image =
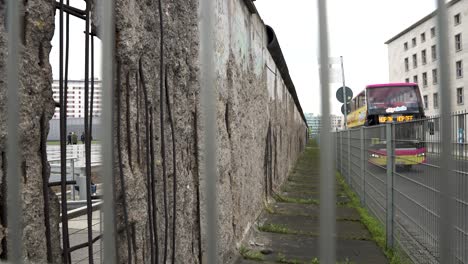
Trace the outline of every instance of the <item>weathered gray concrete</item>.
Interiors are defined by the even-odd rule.
[[[283,181],[305,143],[306,127],[266,47],[266,38],[265,26],[259,17],[250,13],[242,1],[231,0],[217,2],[216,64],[218,99],[218,162],[219,182],[218,186],[220,235],[219,246],[220,263],[230,262],[246,232],[258,215],[264,202]],[[146,181],[146,127],[146,107],[152,113],[156,184],[157,229],[160,261],[164,256],[166,247],[165,238],[166,214],[168,221],[167,256],[172,255],[172,204],[174,200],[172,189],[172,140],[170,126],[166,111],[164,122],[165,131],[167,177],[166,192],[164,186],[161,155],[160,90],[160,27],[156,2],[137,2],[117,1],[116,10],[117,34],[117,59],[121,69],[119,74],[121,97],[121,139],[123,172],[127,187],[126,195],[129,211],[129,225],[135,227],[137,262],[148,260],[149,247]],[[204,254],[202,221],[204,216],[203,191],[199,186],[204,179],[198,167],[199,151],[204,146],[200,139],[203,132],[199,110],[199,44],[198,13],[198,1],[172,1],[163,1],[164,64],[167,69],[170,103],[174,118],[177,166],[177,189],[176,260],[181,263],[198,263]],[[119,248],[121,262],[125,262],[127,251],[126,236],[124,230],[119,237]],[[123,211],[119,211],[119,227],[123,228]],[[167,198],[167,207],[163,206],[165,193]],[[145,90],[148,98],[145,102]]]
[[[45,238],[43,179],[48,177],[48,167],[42,168],[43,160],[48,158],[42,155],[42,144],[47,137],[48,129],[48,120],[52,117],[54,109],[51,86],[52,80],[51,68],[48,58],[51,48],[50,42],[54,32],[54,5],[52,1],[40,0],[36,1],[24,1],[25,7],[20,13],[24,27],[18,44],[22,50],[20,57],[20,84],[19,88],[20,108],[19,141],[20,154],[23,209],[23,254],[26,259],[32,262],[39,263],[47,262],[47,255]],[[0,5],[0,88],[0,137],[1,167],[0,178],[4,184],[5,170],[5,143],[8,138],[6,134],[6,68],[5,64],[7,53],[6,30],[4,22],[5,14],[5,5],[3,0]],[[53,261],[60,262],[59,249],[59,241],[55,240],[53,244]],[[2,186],[1,209],[5,213],[5,198],[4,186]],[[58,234],[58,221],[52,221],[52,233]],[[51,201],[52,212],[56,207],[56,201]],[[5,223],[4,214],[2,214],[1,223]],[[6,240],[2,240],[3,250]]]

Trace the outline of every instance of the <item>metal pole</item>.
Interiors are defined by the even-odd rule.
[[[321,152],[320,165],[320,239],[320,261],[324,263],[336,263],[336,258],[335,224],[336,214],[335,209],[336,201],[335,190],[334,186],[335,180],[333,154],[334,150],[329,148],[331,144],[330,104],[329,79],[329,72],[328,67],[329,61],[327,14],[326,0],[318,0],[318,7],[319,28],[320,48],[320,63],[322,69],[320,72],[321,88],[322,106],[322,113],[323,119],[322,128],[320,132],[320,148]]]
[[[100,7],[100,15],[102,20],[100,36],[102,37],[102,103],[102,131],[100,137],[102,141],[102,168],[103,188],[104,202],[103,206],[104,218],[104,232],[103,236],[104,244],[104,259],[103,263],[117,263],[116,253],[115,228],[114,182],[113,171],[114,158],[113,145],[113,141],[114,137],[113,126],[113,80],[114,65],[113,61],[114,55],[114,46],[115,42],[114,35],[115,30],[114,17],[114,1],[110,0],[99,1]]]
[[[364,127],[361,127],[360,130],[360,143],[361,151],[360,156],[361,166],[362,186],[361,200],[361,204],[364,205],[365,203],[365,172],[366,174],[365,167],[365,152],[364,131]]]
[[[70,161],[71,167],[72,181],[75,181],[75,160],[73,157]],[[71,185],[71,187],[72,199],[74,200],[76,199],[75,194],[76,194],[75,191],[75,185]]]
[[[340,134],[340,173],[343,174],[343,133],[345,132],[341,131]]]
[[[451,195],[455,193],[454,183],[455,178],[451,170],[455,167],[453,165],[452,150],[453,148],[451,140],[452,133],[451,128],[451,93],[450,76],[450,67],[445,66],[450,64],[449,59],[449,53],[448,38],[446,32],[448,32],[447,17],[447,8],[445,0],[437,0],[438,5],[437,20],[439,57],[440,82],[439,89],[441,107],[440,122],[441,144],[440,167],[440,172],[439,177],[443,175],[443,179],[439,179],[440,189],[440,208],[439,241],[440,263],[452,263],[452,254],[450,253],[453,248],[451,245],[453,234],[453,220],[455,216],[454,204]]]
[[[217,217],[217,198],[216,187],[218,179],[217,170],[217,131],[216,116],[217,110],[216,106],[217,98],[217,92],[215,84],[214,53],[214,16],[215,8],[213,0],[202,0],[200,4],[201,15],[200,28],[201,42],[200,40],[201,56],[201,78],[202,82],[200,96],[202,114],[204,131],[204,144],[203,153],[204,159],[202,164],[205,174],[205,186],[206,190],[205,194],[206,224],[206,251],[207,263],[212,264],[218,263],[217,258],[217,232],[218,228]]]
[[[7,173],[6,177],[7,191],[7,224],[8,232],[7,241],[8,249],[7,254],[10,261],[18,263],[22,263],[22,230],[21,226],[22,220],[22,212],[21,189],[19,163],[20,165],[18,128],[19,120],[19,92],[20,88],[19,77],[19,57],[21,44],[20,43],[20,35],[21,21],[19,11],[21,1],[13,0],[9,0],[7,4],[8,43],[7,70],[7,101],[7,132],[8,139],[6,143]]]
[[[347,169],[347,181],[350,186],[351,186],[351,157],[351,135],[350,130],[347,130],[348,140],[347,149],[348,147],[347,152],[348,165]]]
[[[387,171],[386,208],[386,244],[387,248],[393,248],[393,183],[394,161],[394,150],[392,138],[393,138],[393,124],[386,124],[386,141],[387,163]]]
[[[343,91],[344,109],[344,128],[347,129],[347,98],[345,86],[345,78],[344,67],[343,56],[340,56],[341,66],[342,73]]]

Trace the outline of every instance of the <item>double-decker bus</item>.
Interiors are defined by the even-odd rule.
[[[389,83],[387,84],[377,84],[369,85],[350,102],[351,111],[348,115],[346,121],[349,128],[354,128],[362,126],[371,126],[388,123],[401,123],[421,119],[425,117],[423,108],[423,104],[417,83]],[[426,156],[426,150],[424,142],[424,129],[423,122],[412,122],[401,124],[395,126],[395,164],[408,169],[413,165],[425,162]],[[371,140],[368,146],[369,162],[381,166],[387,164],[387,156],[385,138],[383,130],[369,132],[376,135],[370,135]]]

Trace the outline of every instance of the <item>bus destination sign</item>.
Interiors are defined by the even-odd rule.
[[[403,122],[412,121],[414,117],[412,116],[414,115],[401,115],[397,116],[379,116],[379,123],[386,123],[399,122]]]

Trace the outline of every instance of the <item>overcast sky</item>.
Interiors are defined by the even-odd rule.
[[[364,89],[366,84],[388,82],[388,60],[387,46],[383,43],[391,38],[431,12],[436,9],[436,0],[328,0],[328,11],[330,42],[330,56],[335,57],[343,56],[344,62],[346,85],[352,89],[355,95]],[[304,112],[320,113],[320,89],[318,81],[318,37],[317,14],[317,0],[256,0],[255,3],[264,23],[273,27],[277,35]],[[332,113],[339,114],[341,105],[335,98],[336,89],[341,87],[341,79],[336,83],[330,85],[331,93]]]
[[[388,81],[388,70],[387,47],[384,42],[405,29],[434,10],[436,6],[436,0],[328,0],[330,44],[330,57],[336,57],[343,56],[344,61],[346,85],[351,88],[355,94],[363,90],[366,84],[375,83],[383,83]],[[264,23],[273,27],[277,35],[300,101],[304,112],[320,113],[320,91],[318,79],[318,49],[317,0],[256,0],[255,3]],[[84,34],[71,34],[70,61],[70,79],[83,79],[84,66]],[[56,32],[52,42],[53,48],[50,58],[53,67],[54,79],[58,79],[59,16],[57,12],[56,21]],[[336,89],[341,87],[341,78],[338,82],[330,85],[331,93],[332,113],[339,114],[341,105],[335,98]],[[71,17],[71,32],[84,32],[84,21]],[[100,52],[97,52],[96,71],[98,77],[100,70]],[[83,1],[72,1],[79,9],[84,9]],[[96,50],[100,50],[100,41],[96,38]]]

